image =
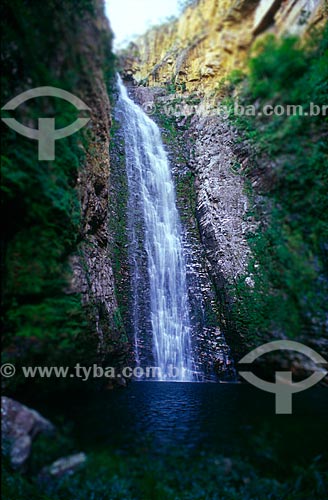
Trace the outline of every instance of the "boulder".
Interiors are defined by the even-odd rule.
[[[37,411],[33,410],[22,404],[8,397],[1,397],[1,404],[2,426],[2,440],[4,444],[4,450],[9,456],[11,465],[15,469],[23,469],[30,455],[33,441],[38,434],[42,432],[47,433],[52,433],[55,429],[52,423],[40,415]]]
[[[76,454],[61,458],[52,463],[50,466],[44,467],[40,473],[39,478],[42,481],[44,478],[46,480],[50,478],[59,478],[64,475],[68,475],[72,474],[86,462],[87,458],[86,454],[82,452]]]

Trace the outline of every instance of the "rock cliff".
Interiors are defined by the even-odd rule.
[[[223,78],[232,71],[245,69],[248,52],[255,40],[264,33],[271,32],[278,35],[291,34],[302,35],[310,27],[322,22],[327,12],[324,0],[199,0],[187,8],[177,20],[152,29],[134,41],[127,50],[127,56],[124,60],[124,72],[140,83],[155,86],[161,84],[173,84],[177,90],[199,90],[207,92],[215,90]]]
[[[83,71],[86,76],[92,75],[85,80],[86,85],[82,87],[83,96],[91,111],[88,134],[91,139],[86,150],[86,161],[84,167],[80,170],[77,187],[79,192],[81,207],[81,230],[80,234],[81,242],[78,249],[78,254],[72,258],[74,273],[73,290],[82,293],[82,300],[95,327],[98,339],[98,351],[101,356],[106,356],[112,351],[113,345],[120,346],[115,354],[119,356],[120,347],[124,346],[125,337],[119,321],[120,314],[116,297],[114,276],[111,255],[109,227],[110,208],[109,203],[110,174],[111,170],[109,154],[109,148],[111,123],[111,112],[106,79],[104,78],[103,65],[106,57],[111,57],[106,46],[100,47],[100,53],[95,58],[95,40],[104,40],[110,42],[111,33],[108,22],[104,15],[102,2],[98,2],[94,18],[86,19],[82,29],[84,42],[80,44],[81,56],[85,62]],[[111,64],[110,60],[105,64]]]
[[[110,253],[109,216],[109,192],[110,172],[109,143],[111,123],[109,96],[115,72],[111,44],[112,36],[102,0],[86,0],[76,5],[69,0],[62,2],[50,2],[40,10],[40,3],[5,2],[3,8],[4,41],[2,50],[3,66],[2,104],[24,91],[46,85],[67,90],[84,101],[90,110],[90,120],[87,126],[69,137],[56,142],[56,153],[54,161],[38,161],[36,142],[15,133],[2,123],[3,157],[6,167],[3,172],[4,211],[11,214],[3,228],[3,289],[5,356],[14,363],[38,364],[35,360],[39,355],[43,363],[51,365],[78,362],[107,361],[114,365],[125,357],[127,340],[120,321],[120,314],[116,299],[115,284]],[[36,129],[38,116],[55,116],[57,129],[63,123],[70,126],[76,114],[75,108],[61,99],[40,98],[34,101],[34,106],[21,106],[17,111],[18,121],[28,123]]]
[[[311,59],[301,47],[324,26],[327,18],[327,3],[319,0],[251,1],[229,1],[199,0],[186,8],[179,19],[154,28],[134,41],[127,50],[121,53],[121,71],[126,80],[136,85],[140,103],[146,111],[162,124],[164,137],[168,133],[167,147],[172,160],[172,171],[185,170],[180,155],[172,144],[177,140],[184,148],[184,158],[194,181],[189,197],[194,203],[192,210],[207,260],[207,268],[216,290],[220,318],[219,322],[236,358],[262,340],[291,337],[307,343],[325,354],[327,350],[327,325],[324,309],[326,289],[324,274],[324,255],[318,265],[312,262],[313,251],[322,254],[319,248],[310,250],[312,242],[307,240],[307,230],[295,224],[295,220],[308,220],[308,213],[302,205],[298,214],[290,201],[299,196],[295,164],[307,176],[308,164],[321,164],[315,149],[315,137],[323,135],[322,122],[313,120],[312,128],[305,129],[301,118],[294,121],[300,127],[292,135],[290,125],[293,120],[285,117],[269,121],[238,119],[217,111],[225,102],[234,103],[237,96],[256,105],[269,102],[304,102],[305,107],[311,99],[324,100],[315,90],[321,82],[311,88],[305,82],[310,78],[325,78],[317,67],[311,69],[313,77],[306,75]],[[250,57],[257,57],[256,42],[264,46],[269,39],[265,55],[257,63],[257,80],[247,74],[255,69],[249,63]],[[301,153],[305,140],[309,145],[307,161]],[[293,36],[301,37],[300,49],[294,48]],[[317,56],[324,59],[324,40]],[[272,82],[273,88],[259,86],[267,81]],[[301,198],[309,196],[309,192],[301,188]],[[286,192],[283,187],[289,180],[294,179]],[[291,144],[296,144],[292,154],[288,152]],[[318,186],[323,181],[318,171]],[[178,206],[181,195],[178,184]],[[237,84],[243,80],[244,90]],[[290,175],[290,165],[295,165]],[[306,278],[312,274],[312,282]],[[277,145],[275,150],[270,141]]]

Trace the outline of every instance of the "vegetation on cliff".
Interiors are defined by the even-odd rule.
[[[97,346],[94,325],[82,307],[80,292],[71,288],[72,279],[71,256],[78,255],[83,235],[83,218],[79,188],[79,175],[85,171],[87,159],[86,151],[90,145],[96,160],[96,147],[91,145],[102,140],[91,127],[56,142],[56,157],[54,161],[37,161],[37,142],[19,135],[2,123],[2,196],[4,219],[3,224],[2,269],[3,283],[4,357],[7,361],[32,364],[36,362],[65,364],[90,360],[92,351],[96,356]],[[111,31],[101,28],[101,5],[95,0],[86,0],[76,3],[70,1],[28,2],[5,1],[2,6],[2,100],[3,104],[27,89],[49,85],[69,91],[85,100],[90,105],[99,86],[97,79],[103,78],[109,86],[113,73],[113,56],[111,52]],[[56,129],[70,124],[77,118],[77,109],[60,99],[38,98],[17,109],[15,117],[32,128],[37,128],[37,118],[56,116]],[[97,45],[88,34],[95,31],[98,37]]]
[[[328,263],[327,258],[328,222],[328,206],[327,193],[328,177],[326,117],[321,113],[328,101],[328,28],[321,33],[316,33],[302,46],[293,38],[278,40],[271,36],[264,38],[254,49],[255,55],[250,59],[248,76],[239,85],[239,105],[255,107],[257,116],[230,116],[241,132],[241,140],[250,142],[253,155],[243,172],[249,181],[249,198],[254,201],[259,193],[265,201],[250,210],[260,221],[260,228],[248,237],[253,256],[248,271],[254,281],[252,289],[241,278],[237,287],[237,301],[234,308],[234,317],[239,330],[250,338],[286,335],[293,338],[305,338],[309,341],[318,342],[327,336]],[[297,105],[304,111],[291,115],[278,113],[267,116],[257,114],[265,105],[277,106]],[[311,116],[311,105],[317,115]]]

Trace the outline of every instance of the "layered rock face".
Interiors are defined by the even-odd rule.
[[[185,148],[185,157],[194,178],[194,190],[195,212],[199,233],[207,260],[207,268],[214,284],[221,317],[220,323],[236,359],[251,347],[242,331],[236,331],[230,311],[235,310],[240,286],[251,295],[256,292],[255,275],[262,272],[250,248],[249,235],[257,233],[259,228],[266,229],[270,223],[271,202],[265,195],[266,180],[260,171],[249,174],[255,155],[253,148],[233,126],[227,117],[211,111],[217,110],[221,100],[225,95],[224,85],[225,77],[241,70],[246,71],[250,52],[256,41],[270,33],[282,37],[286,35],[298,35],[305,39],[311,28],[321,26],[325,21],[327,13],[326,1],[318,0],[267,0],[231,1],[199,0],[186,9],[179,19],[148,31],[144,36],[137,39],[121,57],[122,75],[138,86],[138,94],[143,96],[142,103],[145,111],[163,117],[162,122],[170,135],[173,122],[174,134]],[[273,338],[279,338],[280,332],[269,330]],[[172,169],[181,169],[180,160],[174,165],[174,158]],[[169,152],[172,146],[168,143]]]
[[[265,32],[272,32],[280,36],[288,33],[301,35],[311,26],[318,24],[325,18],[325,0],[199,0],[186,9],[179,19],[150,30],[143,36],[135,40],[128,49],[124,64],[125,74],[140,82],[144,82],[153,86],[164,83],[168,84],[173,82],[177,87],[188,91],[199,90],[208,92],[216,89],[221,79],[234,70],[244,70],[248,52],[257,37]]]
[[[195,116],[191,119],[190,126],[184,135],[186,144],[193,142],[193,147],[189,152],[189,164],[195,176],[195,193],[196,197],[195,212],[200,238],[204,249],[207,270],[216,291],[218,316],[220,325],[236,359],[247,349],[246,344],[230,320],[230,310],[235,297],[236,284],[242,276],[247,287],[254,288],[254,283],[252,275],[248,275],[248,265],[251,253],[246,234],[256,231],[258,222],[248,213],[252,205],[246,194],[246,181],[239,168],[246,167],[249,153],[247,146],[237,144],[238,133],[221,117]]]
[[[241,160],[235,152],[234,142],[236,138],[236,132],[231,129],[226,121],[215,118],[193,119],[189,132],[195,139],[195,145],[193,157],[190,161],[195,167],[197,199],[197,210],[199,222],[206,245],[209,260],[214,271],[220,269],[220,273],[225,280],[232,283],[241,275],[246,273],[249,250],[245,235],[247,231],[255,230],[257,224],[246,215],[249,208],[249,201],[245,193],[244,179],[234,171],[234,166]]]
[[[231,380],[235,378],[235,372],[231,352],[225,338],[223,329],[219,327],[217,319],[220,314],[223,320],[224,297],[223,288],[227,279],[231,284],[245,269],[249,249],[243,234],[238,234],[248,203],[243,191],[243,180],[230,171],[230,167],[237,157],[232,150],[233,131],[223,122],[218,125],[217,120],[209,118],[199,119],[195,115],[187,129],[181,125],[179,117],[171,118],[170,123],[177,132],[172,134],[172,128],[165,126],[167,122],[166,111],[173,105],[171,96],[167,96],[163,89],[152,87],[134,87],[130,85],[128,89],[131,98],[145,109],[156,109],[154,119],[161,129],[163,139],[167,146],[167,151],[177,195],[177,205],[181,221],[182,243],[186,260],[186,277],[189,299],[191,326],[191,339],[195,353],[197,370],[203,380]],[[220,152],[217,138],[218,134],[231,139],[231,145]],[[217,180],[226,179],[231,189],[222,196]],[[151,347],[148,342],[142,341],[141,348],[143,355],[149,359]],[[216,290],[220,292],[222,301],[218,304]],[[112,167],[115,171],[116,160],[112,158]],[[142,318],[146,325],[147,316]],[[239,195],[242,201],[242,206],[238,199]],[[224,208],[220,211],[222,204]]]
[[[173,109],[184,110],[190,97],[186,93],[179,98],[179,106],[175,107],[176,96],[168,95],[160,88],[138,86],[131,93],[139,104],[145,109],[156,109],[154,118],[162,127],[163,138],[167,138],[167,147],[173,174],[177,188],[177,201],[185,232],[185,248],[191,261],[188,269],[192,292],[198,302],[204,301],[204,310],[212,309],[212,314],[219,318],[220,328],[201,324],[198,329],[198,338],[194,339],[195,344],[200,346],[200,357],[205,368],[209,365],[208,371],[212,370],[220,350],[226,348],[221,336],[223,332],[232,349],[234,355],[237,359],[247,348],[244,341],[231,323],[229,312],[233,302],[236,284],[243,276],[246,286],[252,288],[254,284],[252,275],[248,275],[248,264],[252,253],[246,236],[257,229],[258,221],[248,213],[254,204],[261,203],[261,196],[257,195],[250,201],[246,192],[246,177],[242,174],[248,165],[250,153],[249,146],[238,141],[238,133],[223,116],[210,116],[201,113],[183,117],[171,115]],[[196,259],[198,270],[192,280],[193,259]],[[175,129],[176,137],[165,125],[168,119]],[[188,174],[192,179],[192,187],[189,183]]]
[[[86,162],[78,177],[78,189],[80,197],[82,215],[81,240],[78,255],[73,256],[72,263],[74,274],[72,289],[82,294],[82,301],[88,311],[89,318],[94,325],[98,339],[98,354],[104,359],[108,354],[116,356],[116,362],[125,352],[125,341],[124,332],[116,319],[119,315],[119,311],[116,296],[114,275],[110,256],[109,211],[110,164],[109,151],[109,143],[111,124],[111,114],[109,99],[103,72],[103,62],[106,55],[106,48],[99,47],[95,53],[95,40],[110,40],[111,36],[109,24],[103,13],[103,1],[96,1],[95,6],[96,12],[92,17],[85,19],[85,25],[83,30],[84,38],[80,46],[81,56],[85,62],[84,72],[92,78],[85,78],[85,84],[82,90],[85,101],[91,109],[91,119],[89,123],[89,132],[91,139],[86,150]]]
[[[95,84],[86,96],[86,100],[91,110],[90,128],[93,139],[87,150],[85,168],[81,170],[78,181],[82,212],[81,242],[79,255],[72,259],[74,274],[73,288],[77,291],[82,293],[82,300],[84,304],[90,311],[90,316],[94,322],[99,340],[98,348],[100,353],[106,351],[106,338],[113,333],[113,317],[118,307],[115,294],[115,287],[112,266],[110,258],[108,221],[109,213],[109,180],[110,172],[109,149],[109,138],[111,125],[109,99],[99,68],[94,68]]]

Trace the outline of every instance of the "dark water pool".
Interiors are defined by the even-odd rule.
[[[261,446],[261,441],[269,440],[286,459],[300,456],[312,458],[328,449],[328,390],[322,387],[317,387],[293,396],[293,415],[274,415],[274,396],[247,385],[241,384],[134,382],[126,389],[88,394],[72,393],[53,398],[37,405],[48,416],[62,415],[72,423],[75,436],[81,447],[86,450],[117,449],[128,452],[138,450],[150,451],[162,454],[168,453],[171,449],[184,449],[191,451],[210,451],[215,453],[226,454],[236,451],[250,450],[251,447]]]

